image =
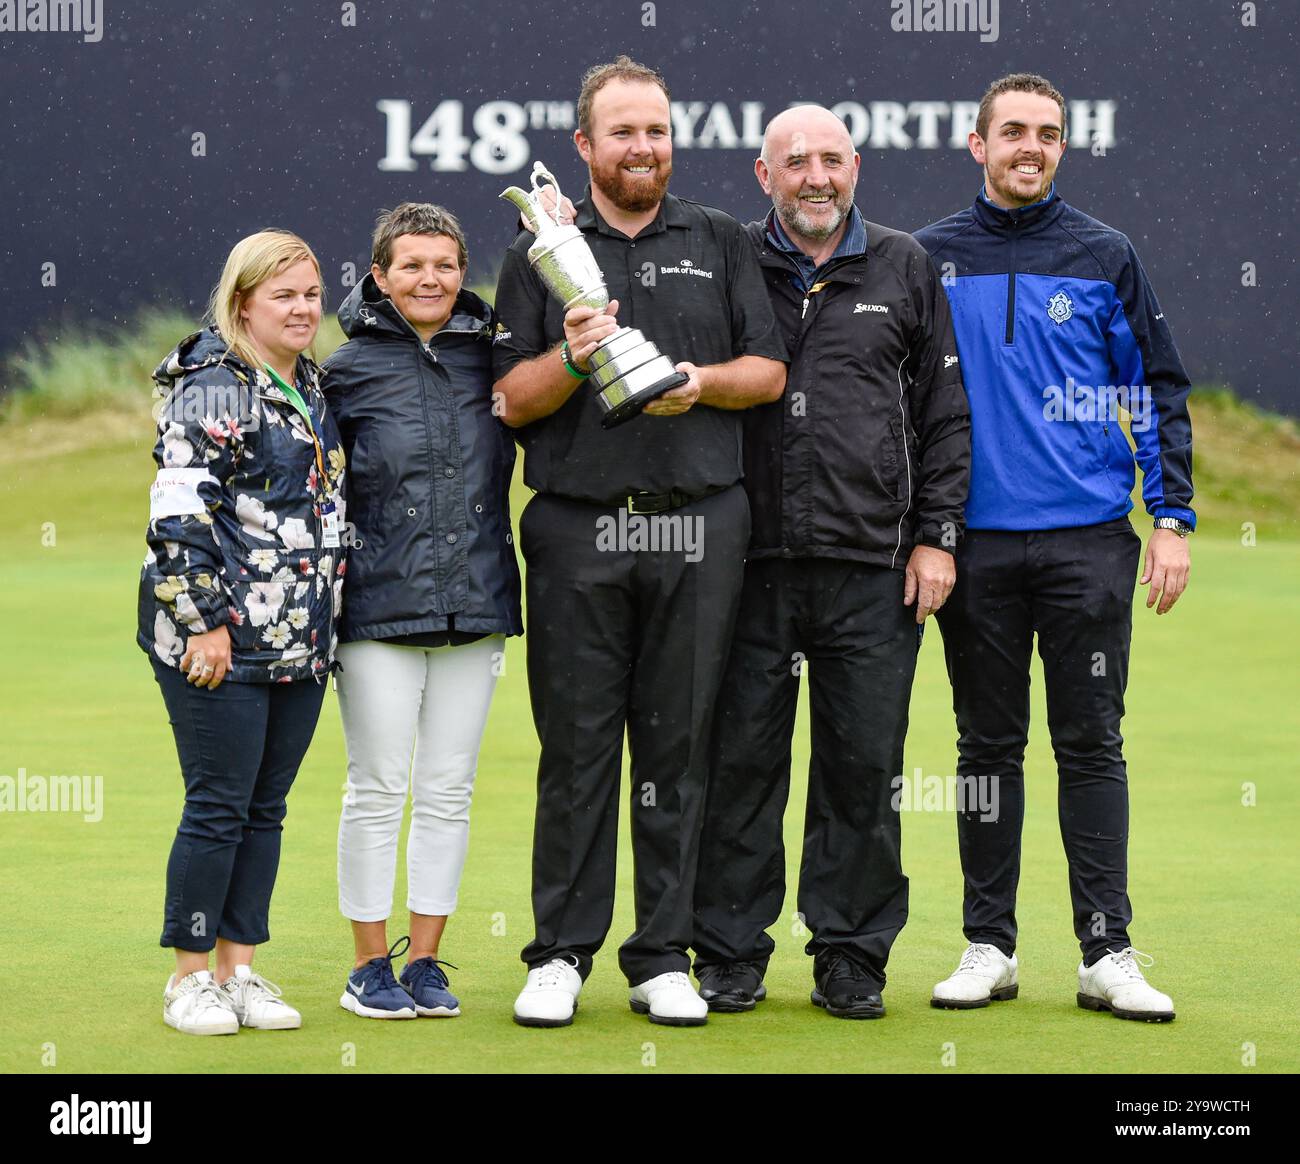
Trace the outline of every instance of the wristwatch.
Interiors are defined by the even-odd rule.
[[[1194,531],[1194,527],[1178,518],[1165,516],[1154,518],[1154,529],[1167,529],[1172,531],[1181,538],[1185,538]]]

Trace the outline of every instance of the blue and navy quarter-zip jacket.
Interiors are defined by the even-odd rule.
[[[1143,469],[1143,500],[1152,517],[1173,516],[1193,525],[1190,421],[1186,403],[1190,385],[1162,311],[1128,237],[1066,204],[1052,187],[1044,201],[1010,211],[994,206],[982,193],[971,207],[915,233],[941,274],[950,302],[972,425],[972,469],[965,524],[972,529],[1033,530],[1086,526],[1117,519],[1131,511],[1135,456],[1118,421],[1121,407],[1131,413],[1137,463]]]

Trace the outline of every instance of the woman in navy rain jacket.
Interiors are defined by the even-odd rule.
[[[349,455],[351,556],[340,633],[338,696],[348,750],[348,775],[339,835],[340,910],[352,923],[356,957],[340,1001],[351,1012],[375,1019],[457,1015],[460,1009],[437,956],[446,918],[454,909],[468,842],[469,810],[477,756],[507,636],[521,633],[520,584],[509,519],[509,488],[515,456],[512,436],[492,410],[491,345],[500,328],[490,307],[462,287],[468,257],[457,219],[438,206],[408,203],[382,215],[375,228],[372,270],[338,313],[348,340],[326,363],[325,389]],[[398,837],[409,787],[413,806],[407,849],[410,936],[389,947],[386,923],[392,907]],[[408,957],[399,982],[392,974],[392,959],[405,948]]]

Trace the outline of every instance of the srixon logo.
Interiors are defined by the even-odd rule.
[[[151,1142],[151,1101],[123,1101],[82,1099],[76,1092],[67,1100],[59,1100],[51,1104],[50,1133],[54,1135],[130,1136],[133,1144],[147,1144]]]

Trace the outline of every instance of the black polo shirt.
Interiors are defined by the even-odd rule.
[[[639,328],[673,363],[720,364],[745,354],[787,360],[761,270],[737,221],[719,210],[667,194],[654,221],[632,240],[605,222],[592,204],[589,185],[575,217],[603,274],[621,326]],[[698,405],[675,417],[643,416],[609,431],[601,428],[602,410],[593,384],[581,383],[560,409],[516,431],[525,452],[524,478],[531,489],[603,504],[621,504],[630,492],[679,490],[696,495],[735,484],[742,477],[741,412]],[[527,251],[535,236],[525,230],[506,251],[494,306],[505,328],[493,345],[493,376],[499,381],[519,362],[542,354],[564,339],[562,308],[528,264]]]

